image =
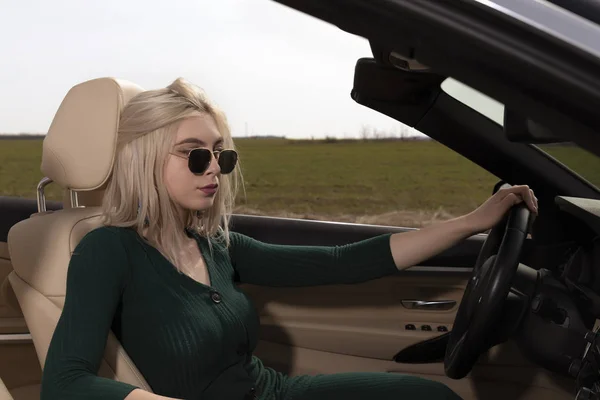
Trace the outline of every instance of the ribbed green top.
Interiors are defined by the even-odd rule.
[[[282,376],[267,368],[252,354],[259,338],[259,318],[250,300],[237,286],[237,282],[271,286],[304,286],[361,282],[396,273],[389,245],[389,234],[348,245],[331,247],[270,245],[236,233],[230,233],[231,243],[229,249],[216,242],[209,244],[207,239],[194,235],[207,266],[211,282],[210,288],[180,273],[161,253],[143,241],[133,229],[102,227],[87,234],[76,248],[69,264],[65,305],[50,345],[43,373],[41,400],[123,399],[133,390],[134,386],[97,376],[109,330],[113,331],[155,393],[171,397],[189,399],[241,399],[254,385],[265,399],[274,391]],[[303,391],[295,385],[294,392]]]

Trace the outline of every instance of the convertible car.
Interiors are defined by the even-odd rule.
[[[455,151],[500,178],[489,194],[505,185],[528,184],[539,198],[539,215],[534,219],[523,207],[515,206],[501,223],[486,234],[475,235],[439,255],[393,276],[356,285],[333,285],[305,288],[272,288],[243,285],[261,314],[261,341],[255,353],[269,366],[291,375],[361,371],[376,371],[417,375],[445,383],[465,399],[600,399],[600,346],[597,320],[600,315],[600,189],[545,151],[552,142],[570,146],[600,168],[600,6],[587,0],[457,0],[453,1],[397,0],[278,0],[284,4],[369,40],[373,56],[356,61],[354,82],[348,82],[350,97],[360,104],[405,123]],[[49,184],[60,185],[60,179],[40,175],[37,200],[3,197],[0,202],[0,399],[26,400],[39,398],[41,367],[64,300],[66,272],[70,254],[83,234],[96,226],[102,188],[64,187],[64,202],[46,202],[43,189]],[[265,242],[313,245],[342,245],[386,232],[403,232],[406,228],[236,215],[231,228]],[[99,374],[151,389],[114,336],[110,334]],[[126,98],[115,86],[111,104],[101,103],[91,116],[99,126],[110,126]],[[91,146],[77,147],[60,129],[44,140],[62,141],[63,151],[81,155]],[[67,127],[81,123],[74,114],[59,111],[52,125]],[[100,100],[88,97],[76,99],[88,106]],[[96,140],[88,130],[81,133],[86,140]],[[452,82],[462,85],[461,93],[453,92]],[[481,107],[487,100],[496,105],[495,109]],[[96,158],[104,149],[93,148]]]

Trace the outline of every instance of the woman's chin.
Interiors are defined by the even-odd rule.
[[[195,195],[179,199],[175,198],[173,199],[180,207],[186,210],[195,211],[204,211],[211,208],[214,204],[215,200],[215,196],[199,195],[196,193],[193,194]]]
[[[212,207],[214,203],[214,197],[209,197],[201,199],[191,202],[190,207],[187,208],[198,211],[204,211]]]

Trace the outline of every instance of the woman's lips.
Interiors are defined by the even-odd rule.
[[[208,195],[211,195],[216,193],[218,188],[218,185],[214,184],[210,185],[208,185],[201,188],[199,189],[203,192]]]

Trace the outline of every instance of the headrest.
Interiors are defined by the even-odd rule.
[[[69,91],[58,109],[43,143],[43,150],[41,168],[42,173],[61,187],[82,191],[94,190],[103,186],[110,175],[114,160],[119,119],[124,106],[135,95],[143,91],[141,87],[127,81],[110,78],[99,78],[76,85]]]

